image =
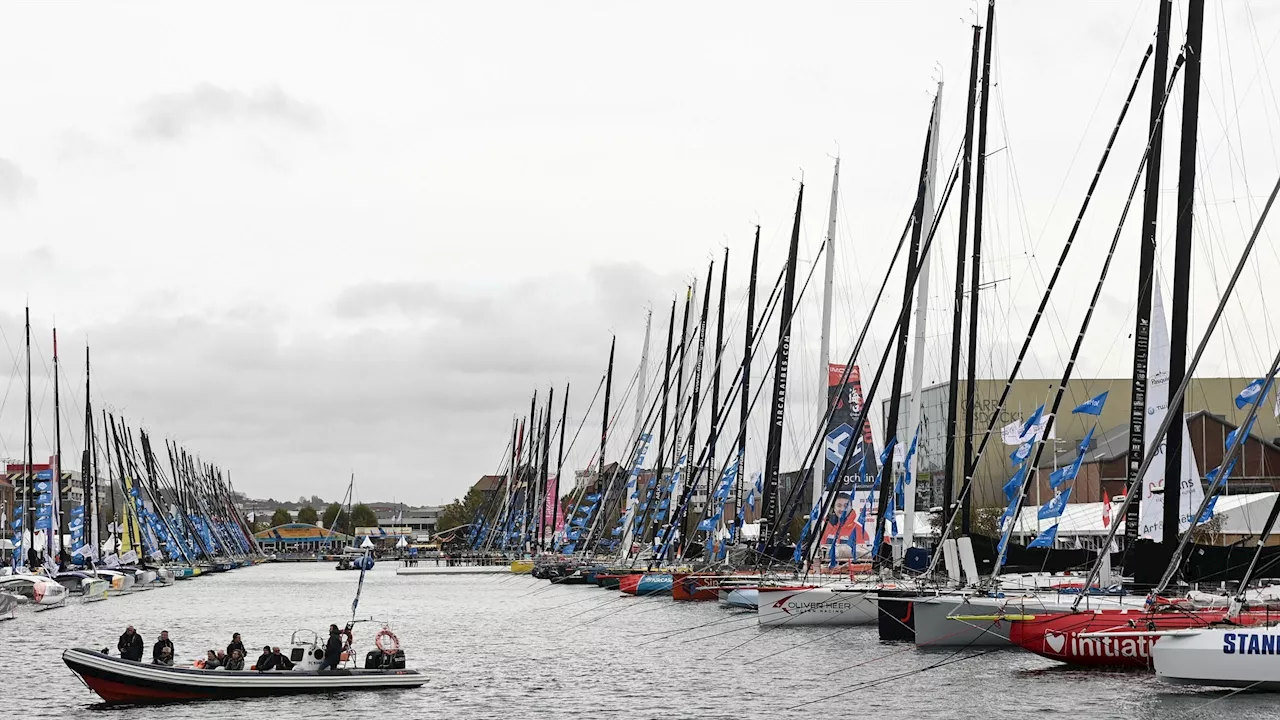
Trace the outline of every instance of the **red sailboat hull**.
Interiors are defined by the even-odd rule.
[[[1073,665],[1085,667],[1152,668],[1152,648],[1158,638],[1156,632],[1209,626],[1226,620],[1226,610],[1173,609],[1156,611],[1109,609],[1074,613],[1049,614],[1028,619],[1015,619],[1010,624],[1010,639],[1013,644],[1044,657]],[[1236,624],[1251,625],[1267,622],[1266,612],[1244,612],[1236,620]],[[1126,633],[1124,637],[1080,637],[1091,633]],[[1146,631],[1152,634],[1127,635]]]
[[[637,594],[640,581],[643,576],[641,573],[632,573],[634,574],[625,575],[619,578],[619,590],[624,593],[633,595]]]
[[[718,601],[718,586],[723,576],[708,574],[679,573],[673,575],[672,596],[674,600],[683,601]]]

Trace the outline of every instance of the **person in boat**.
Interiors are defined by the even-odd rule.
[[[221,662],[213,649],[208,651],[207,656],[204,662],[204,669],[209,670],[214,670],[221,666]]]
[[[219,667],[225,667],[226,663],[228,662],[229,658],[224,651],[218,650],[216,653],[215,658]]]
[[[171,647],[164,647],[159,656],[155,657],[152,662],[152,664],[172,667],[174,665],[173,652]]]
[[[124,633],[120,637],[117,645],[121,658],[136,661],[141,661],[143,656],[143,642],[141,637],[136,631],[133,625],[129,625]]]
[[[160,630],[160,637],[151,648],[151,661],[160,660],[160,656],[164,651],[169,650],[169,665],[173,665],[173,642],[169,638],[169,630]]]
[[[242,652],[238,649],[233,651],[227,658],[223,666],[227,671],[242,671],[244,668],[244,661]]]
[[[255,662],[253,668],[259,671],[263,671],[273,669],[270,665],[272,656],[271,655],[271,646],[264,646],[262,653]]]
[[[280,670],[292,670],[294,666],[293,662],[286,656],[282,654],[279,647],[272,647],[272,657],[273,669]]]
[[[228,645],[226,649],[226,656],[230,657],[234,651],[238,650],[243,658],[247,654],[245,647],[241,639],[241,636],[239,632],[233,634],[232,640]]]
[[[331,624],[329,635],[326,645],[324,658],[319,668],[320,672],[327,669],[336,670],[341,658],[341,654],[343,649],[343,641],[341,633],[336,624]]]

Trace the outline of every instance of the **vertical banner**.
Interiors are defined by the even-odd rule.
[[[84,522],[84,506],[80,505],[72,508],[70,512],[69,530],[70,536],[70,554],[76,557],[86,556],[90,555],[89,546],[85,543]]]
[[[12,565],[16,568],[24,562],[25,550],[23,542],[25,515],[25,504],[17,504],[14,509],[14,513],[12,523],[13,534],[12,541],[14,547],[12,553]]]
[[[864,403],[860,381],[860,368],[856,365],[849,368],[848,379],[841,384],[847,365],[831,363],[828,367],[828,407],[834,407],[827,429],[825,445],[824,481],[830,481],[848,451],[852,453],[842,477],[835,479],[834,490],[837,494],[831,514],[826,519],[822,535],[823,544],[830,544],[833,538],[840,543],[847,543],[852,534],[853,544],[864,545],[870,540],[863,522],[859,522],[862,507],[878,472],[869,421],[865,418],[859,431],[855,432],[854,427]],[[863,473],[864,460],[867,468]]]
[[[558,531],[560,529],[553,527],[557,515],[556,508],[559,501],[558,488],[558,476],[550,476],[547,481],[547,486],[542,511],[542,527],[547,528],[552,528],[551,533]]]
[[[36,493],[36,513],[34,531],[43,533],[42,537],[38,540],[33,537],[32,545],[37,551],[46,550],[51,553],[54,547],[53,533],[56,528],[56,523],[54,517],[54,500],[52,478],[52,470],[47,469],[35,472],[34,492]]]

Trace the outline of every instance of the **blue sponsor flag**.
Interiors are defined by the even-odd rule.
[[[1207,522],[1212,519],[1216,505],[1219,496],[1215,494],[1210,499],[1199,519],[1195,521],[1199,524]]]
[[[879,456],[880,465],[883,466],[888,463],[897,440],[895,436],[887,441],[885,446]]]
[[[1227,466],[1226,472],[1221,481],[1225,486],[1239,458],[1237,457],[1230,462]],[[1218,466],[1209,471],[1206,476],[1206,480],[1210,483],[1214,482],[1222,468]]]
[[[1057,532],[1059,526],[1056,524],[1039,534],[1028,546],[1028,548],[1051,548],[1056,539]]]
[[[1039,426],[1041,422],[1043,413],[1045,407],[1043,404],[1035,410],[1030,418],[1024,423],[1020,436],[1024,438],[1035,428]]]
[[[1238,438],[1244,437],[1247,438],[1251,433],[1253,425],[1257,418],[1256,414],[1243,428],[1243,433],[1241,432],[1242,428],[1238,428],[1229,432],[1226,439],[1226,447],[1229,452],[1236,443]]]
[[[1090,447],[1093,435],[1096,427],[1091,427],[1086,435],[1082,440],[1078,447],[1078,454],[1083,455]]]
[[[1038,514],[1038,519],[1048,519],[1061,517],[1070,496],[1072,488],[1068,487],[1058,494],[1039,509]]]
[[[592,494],[588,494],[585,499],[589,503],[594,503],[599,500],[601,496],[597,492]]]
[[[1022,465],[1009,481],[1002,487],[1005,495],[1008,500],[1012,501],[1016,496],[1020,494],[1024,476],[1026,472],[1026,465]]]
[[[1260,378],[1249,383],[1235,398],[1235,404],[1238,409],[1242,409],[1245,406],[1252,403],[1259,402],[1265,397],[1266,391],[1264,387],[1264,380]]]
[[[1072,410],[1072,414],[1087,414],[1096,416],[1100,415],[1110,391],[1106,391],[1081,404]]]
[[[1032,450],[1033,442],[1027,442],[1020,445],[1011,453],[1010,458],[1014,466],[1018,466],[1027,460]]]

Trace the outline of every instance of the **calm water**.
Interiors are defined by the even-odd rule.
[[[809,718],[832,715],[878,718],[1024,718],[1049,711],[1090,718],[1273,718],[1280,707],[1280,696],[1172,690],[1145,674],[1072,671],[1020,651],[919,652],[911,646],[880,644],[874,628],[758,628],[752,613],[726,610],[715,603],[675,603],[669,599],[640,599],[592,587],[556,586],[524,576],[459,578],[397,577],[390,562],[368,574],[359,615],[389,621],[406,649],[410,665],[428,674],[428,684],[419,690],[211,702],[170,707],[104,709],[58,657],[65,646],[113,647],[126,624],[134,623],[150,646],[161,629],[169,630],[180,660],[192,660],[210,648],[225,647],[232,632],[240,631],[252,657],[263,644],[286,644],[293,629],[321,629],[349,618],[357,574],[334,571],[329,564],[268,565],[180,583],[172,587],[39,613],[21,612],[16,621],[0,623],[0,697],[8,717],[67,718],[98,710],[113,718],[337,717],[594,718],[617,711],[630,718]],[[356,630],[357,645],[366,650],[377,627],[361,623]]]

